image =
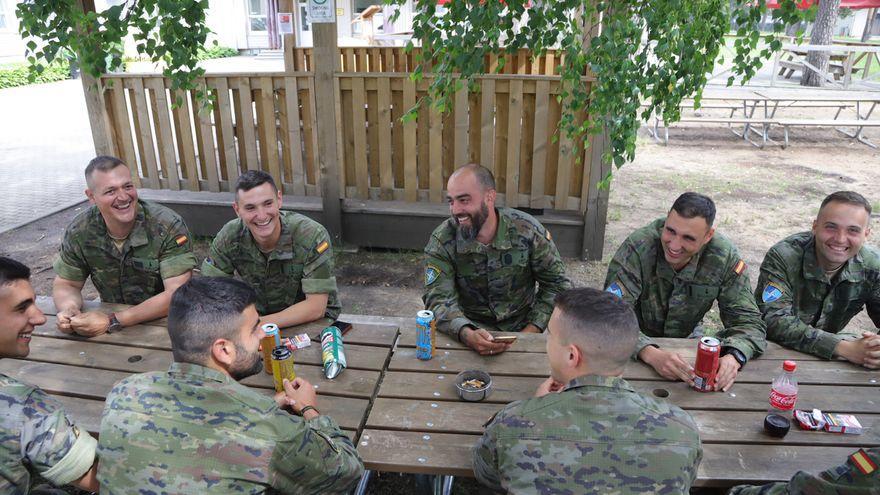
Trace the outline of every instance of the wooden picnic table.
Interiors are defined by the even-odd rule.
[[[691,413],[699,426],[704,447],[704,458],[698,472],[697,486],[717,486],[787,480],[799,469],[818,471],[841,463],[858,447],[880,446],[880,374],[842,361],[826,361],[769,343],[764,356],[747,364],[728,393],[699,393],[680,382],[667,382],[641,362],[632,362],[623,376],[640,392],[664,397]],[[402,324],[401,335],[357,446],[368,469],[387,471],[463,476],[473,476],[471,449],[483,431],[483,424],[508,402],[529,397],[549,373],[543,335],[522,334],[509,352],[499,355],[482,357],[444,335],[437,335],[437,353],[431,361],[415,359],[415,331],[412,325]],[[767,410],[770,382],[780,372],[785,358],[798,361],[796,375],[800,383],[798,407],[856,414],[866,431],[860,436],[801,431],[795,425],[784,439],[771,438],[763,433],[763,420]],[[486,401],[474,403],[459,400],[453,383],[457,373],[467,369],[483,369],[493,376],[495,390]],[[690,360],[696,356],[696,340],[683,339],[656,339],[661,346],[676,350]]]
[[[39,297],[37,303],[47,318],[47,323],[35,329],[28,356],[24,359],[0,359],[0,372],[40,387],[62,402],[73,420],[88,431],[97,435],[106,396],[116,382],[134,373],[167,370],[172,361],[171,347],[165,318],[127,328],[119,332],[88,338],[61,333],[56,327],[56,308],[49,297]],[[398,335],[397,327],[390,324],[356,323],[344,338],[348,368],[333,380],[326,379],[323,373],[319,333],[326,325],[321,321],[282,330],[283,337],[306,333],[312,338],[312,346],[293,352],[296,374],[307,379],[317,388],[320,409],[335,419],[353,440],[357,439]],[[241,382],[268,395],[274,394],[272,376],[262,372]],[[118,310],[127,306],[88,302],[85,309]]]

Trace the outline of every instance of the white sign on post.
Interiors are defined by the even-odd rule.
[[[335,9],[334,0],[308,0],[308,12],[311,23],[335,23]]]
[[[293,13],[278,13],[277,15],[278,19],[279,33],[282,34],[293,34]]]

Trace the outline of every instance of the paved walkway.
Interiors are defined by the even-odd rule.
[[[82,86],[78,79],[59,82],[0,90],[0,194],[0,233],[83,201],[85,185],[83,170],[88,161],[95,156]]]

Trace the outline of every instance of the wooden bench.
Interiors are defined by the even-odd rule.
[[[804,63],[785,60],[781,60],[777,63],[782,67],[778,75],[780,75],[788,79],[797,71],[803,71],[804,67]],[[843,63],[834,61],[829,61],[828,72],[834,76],[835,80],[839,80],[845,73],[845,67]],[[852,67],[851,72],[854,76],[862,69],[857,67]]]
[[[727,124],[734,134],[746,140],[755,146],[761,148],[770,140],[768,134],[770,125],[776,122],[774,119],[729,117],[691,117],[679,119],[676,123],[708,123]],[[655,117],[655,123],[652,130],[649,127],[649,132],[655,140],[664,144],[668,144],[669,125],[663,122],[664,136],[662,140],[659,138],[660,117]],[[762,131],[757,133],[761,136],[761,142],[757,143],[748,138],[748,134],[752,126],[760,126]],[[732,129],[732,125],[743,125],[744,127],[742,134]]]
[[[793,126],[816,127],[833,127],[839,132],[873,148],[878,148],[875,144],[866,139],[862,134],[864,127],[880,127],[880,120],[866,120],[860,119],[854,120],[822,119],[778,119],[775,123],[782,126],[784,131],[784,142],[783,147],[787,147],[789,143],[789,127]],[[857,129],[855,133],[849,133],[839,128],[841,127],[854,127]]]

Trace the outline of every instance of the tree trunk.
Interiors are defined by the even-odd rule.
[[[861,37],[861,42],[867,42],[871,36],[871,33],[874,22],[876,16],[877,8],[870,8],[867,13],[866,23]]]
[[[810,44],[815,45],[828,45],[832,43],[833,31],[837,22],[841,0],[820,0],[819,6],[812,33]],[[810,51],[807,56],[808,63],[826,73],[828,69],[829,52]],[[823,86],[825,80],[823,76],[809,68],[804,67],[800,85],[816,87]]]

